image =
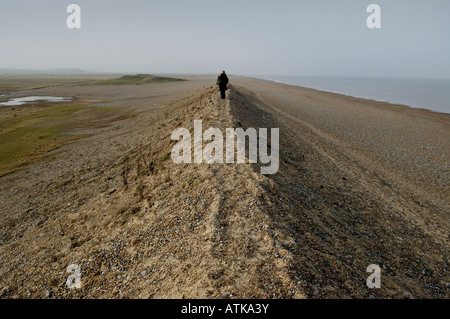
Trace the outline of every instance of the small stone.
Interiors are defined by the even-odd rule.
[[[408,292],[404,292],[403,295],[404,298],[409,299],[413,299],[413,298],[412,294]]]
[[[147,276],[148,275],[148,271],[146,270],[145,270],[141,272],[142,277],[143,276]]]
[[[52,294],[50,290],[47,290],[45,294],[45,295],[47,298],[51,297]]]

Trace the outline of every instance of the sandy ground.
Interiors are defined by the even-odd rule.
[[[0,178],[0,294],[2,298],[449,298],[449,191],[450,115],[420,110],[247,78],[232,77],[227,100],[220,100],[212,78],[197,78],[187,82],[113,87],[89,87],[67,86],[34,90],[32,95],[74,96],[97,105],[118,105],[127,107],[134,116],[97,130],[94,135],[71,143],[15,173]],[[280,128],[280,169],[276,175],[260,175],[258,164],[174,164],[168,156],[174,143],[169,137],[176,127],[193,128],[193,121],[201,119],[205,128]],[[68,289],[66,268],[73,263],[81,268],[82,289]],[[382,268],[380,289],[368,289],[366,269],[372,263]],[[28,95],[23,91],[14,95]]]

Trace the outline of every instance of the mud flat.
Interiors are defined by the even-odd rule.
[[[39,89],[39,95],[72,96],[92,107],[117,107],[126,116],[100,125],[87,135],[70,142],[0,178],[0,277],[2,298],[371,298],[448,298],[449,187],[450,115],[436,113],[258,80],[235,77],[226,100],[219,100],[214,78],[194,78],[184,82],[112,86],[63,86]],[[174,164],[169,156],[175,142],[169,139],[173,130],[181,127],[193,130],[194,120],[203,120],[203,128],[280,128],[280,168],[276,175],[260,175],[260,164]],[[74,263],[81,268],[82,289],[68,289],[66,268]],[[373,263],[382,268],[380,289],[367,289],[367,269]]]

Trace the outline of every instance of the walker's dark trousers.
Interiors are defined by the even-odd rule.
[[[226,87],[220,87],[220,89],[221,99],[225,99],[226,97],[226,92],[225,94],[226,90]]]

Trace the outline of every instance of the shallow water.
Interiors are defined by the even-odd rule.
[[[423,108],[445,113],[450,113],[450,80],[446,79],[404,79],[382,78],[359,78],[317,77],[271,76],[265,78],[269,80],[326,91],[392,103],[401,104],[416,108]]]
[[[18,106],[33,102],[39,101],[48,102],[69,102],[73,99],[65,97],[44,96],[31,96],[27,97],[15,98],[11,99],[7,102],[0,103],[0,106]]]

